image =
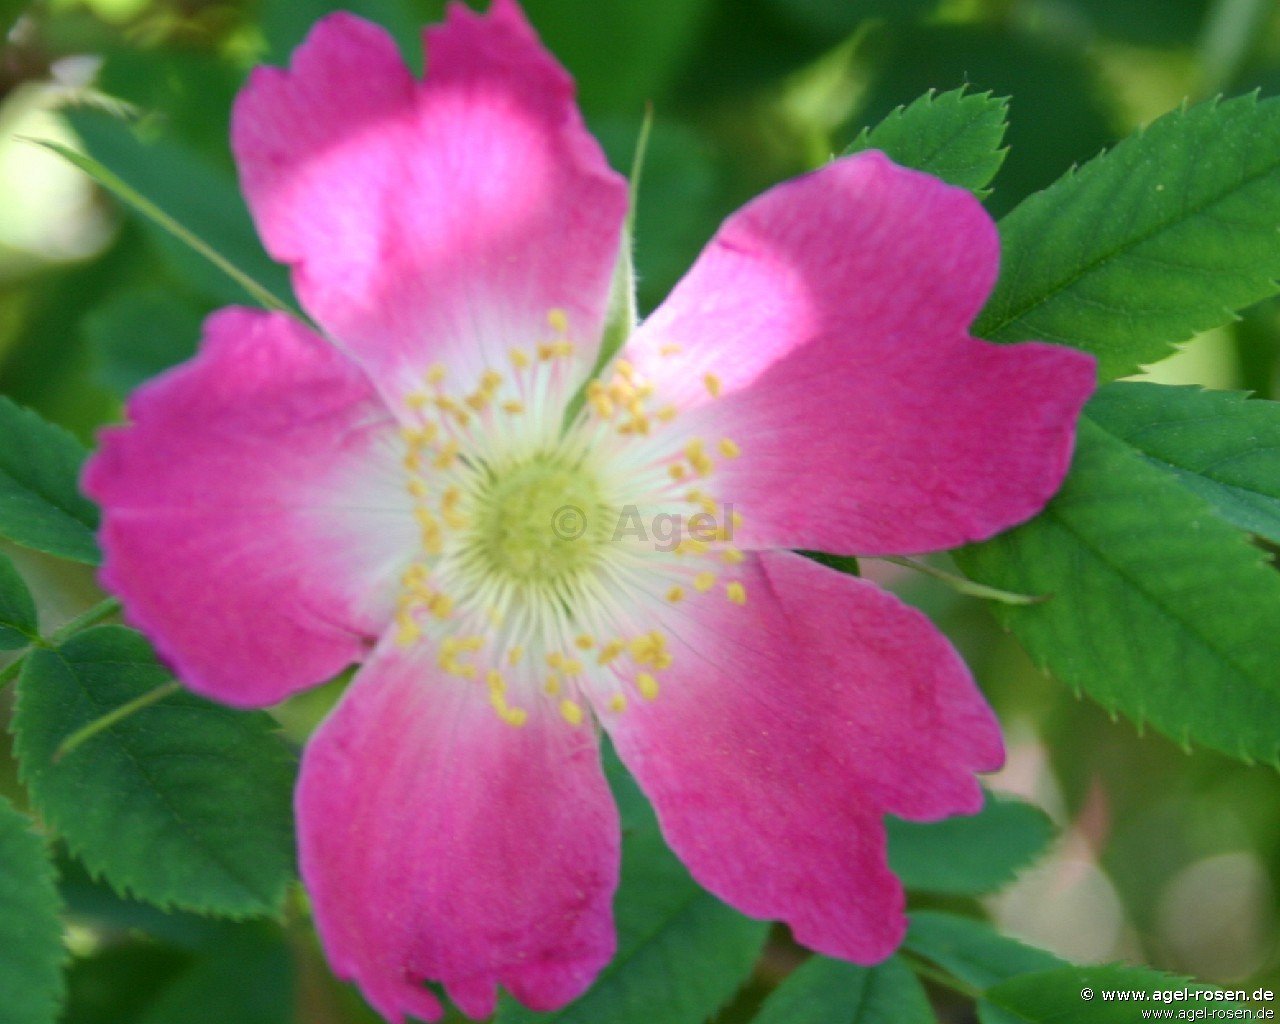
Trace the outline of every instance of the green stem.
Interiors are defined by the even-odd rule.
[[[66,623],[52,634],[45,643],[49,646],[56,647],[73,635],[119,613],[121,609],[121,603],[117,598],[111,597],[105,599]]]
[[[81,170],[128,205],[177,238],[234,280],[264,308],[298,315],[290,306],[244,272],[211,246],[92,157],[50,140],[20,137],[25,141],[51,151]]]
[[[881,560],[918,571],[939,580],[958,592],[970,596],[992,600],[1011,605],[1031,605],[1041,603],[1049,599],[1049,595],[1026,595],[1003,590],[984,585],[919,561],[905,557],[881,556]]]
[[[16,658],[2,669],[0,669],[0,689],[7,685],[10,681],[19,675],[29,649],[20,653]]]
[[[89,739],[120,721],[166,698],[181,689],[181,684],[174,680],[148,691],[77,730],[64,739],[53,755],[53,761],[56,763],[76,749]]]
[[[942,970],[902,949],[898,955],[914,973],[942,987],[949,989],[975,1001],[979,1000],[983,994],[982,990]]]

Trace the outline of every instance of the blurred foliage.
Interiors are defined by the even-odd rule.
[[[655,119],[639,193],[635,255],[642,312],[659,303],[727,212],[759,190],[867,141],[862,132],[927,92],[968,87],[969,110],[988,113],[1008,97],[1007,156],[991,184],[988,206],[997,216],[1182,100],[1251,90],[1280,94],[1280,9],[1268,0],[544,0],[526,0],[531,19],[577,80],[583,109],[615,167],[627,171],[647,104]],[[47,0],[0,3],[0,392],[88,441],[133,387],[193,352],[201,318],[221,303],[248,301],[235,283],[18,136],[62,131],[280,295],[290,294],[286,274],[263,254],[238,191],[226,136],[232,98],[254,62],[284,60],[319,15],[342,6],[391,29],[411,63],[421,68],[420,26],[441,16],[441,0]],[[1044,865],[1035,915],[946,881],[948,866],[910,860],[910,832],[896,833],[900,866],[925,878],[907,950],[978,987],[1058,962],[998,935],[975,919],[991,912],[1005,930],[1034,932],[1053,899],[1073,900],[1078,873],[1091,871],[1115,916],[1086,935],[1098,958],[1128,957],[1171,972],[1280,989],[1280,779],[1207,752],[1188,757],[1160,736],[1142,736],[1042,676],[981,609],[924,577],[890,580],[944,625],[964,652],[1009,729],[1014,761],[1003,781],[1046,806],[1064,833]],[[373,1020],[350,990],[335,984],[316,952],[302,906],[291,904],[279,922],[216,923],[123,900],[66,858],[60,884],[70,914],[67,1024],[362,1023]],[[754,955],[764,931],[736,920],[735,945],[706,960],[706,922],[723,911],[663,857],[627,863],[624,886],[648,895],[623,918],[623,945],[635,954],[606,980],[621,991],[647,992],[668,958],[710,965],[689,1016],[695,1021],[728,999],[729,977]],[[745,992],[719,1013],[719,1024],[747,1021],[764,1000],[764,1020],[794,1020],[789,999],[813,1008],[830,988],[865,987],[865,1020],[909,1020],[901,999],[919,1009],[915,983],[897,961],[871,972],[815,960],[781,984],[800,954],[775,930]],[[1280,306],[1268,300],[1225,328],[1216,357],[1236,386],[1275,398],[1280,347]],[[52,549],[86,547],[89,519],[61,519],[39,502],[48,489],[39,480],[23,483],[23,522]],[[1232,856],[1243,897],[1180,898],[1180,878]],[[25,588],[15,584],[0,561],[0,637],[18,635],[35,624]],[[985,188],[1001,141],[994,122],[978,120],[971,188]],[[37,843],[20,810],[2,806],[0,844],[30,858]],[[1036,992],[1013,988],[982,1011],[987,1022],[1035,1012]],[[53,894],[4,892],[0,932],[10,935],[24,895],[47,917]],[[71,438],[41,433],[11,416],[6,425],[74,460]],[[966,1020],[967,1007],[931,985],[929,995],[944,1020]],[[635,808],[629,849],[655,842],[651,823]],[[1024,863],[1012,848],[992,863],[1000,882]],[[24,571],[45,621],[48,578]],[[1029,857],[1046,837],[1035,817],[1021,838]],[[910,133],[884,130],[870,145],[908,145]],[[1070,930],[1035,935],[1044,944],[1070,946]],[[970,857],[984,860],[980,821]],[[132,105],[127,120],[104,95]],[[877,1016],[878,998],[897,1007]],[[530,1016],[506,1007],[504,1020]],[[1150,631],[1132,642],[1160,643]]]

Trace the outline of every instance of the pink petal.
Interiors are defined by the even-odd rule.
[[[85,490],[103,505],[104,585],[123,599],[127,618],[143,630],[191,688],[233,705],[266,705],[331,676],[366,652],[366,638],[380,634],[391,615],[400,562],[413,554],[418,539],[399,463],[397,430],[358,368],[296,321],[282,314],[228,308],[207,320],[202,348],[196,358],[143,386],[128,403],[130,425],[108,429],[85,471]]]
[[[1035,514],[1058,488],[1069,464],[1079,410],[1094,387],[1094,360],[1083,352],[1037,343],[997,346],[968,337],[968,325],[988,294],[997,272],[998,238],[993,224],[972,195],[925,175],[898,167],[878,152],[839,160],[763,194],[729,219],[667,301],[635,335],[623,355],[686,411],[677,423],[689,435],[732,438],[743,454],[716,470],[715,493],[736,506],[745,523],[737,542],[749,547],[800,547],[867,555],[943,549],[990,536]],[[723,397],[714,401],[703,383],[707,372],[719,378]],[[674,343],[682,349],[674,358],[662,352]]]
[[[627,201],[625,182],[610,170],[576,110],[571,79],[539,43],[514,1],[497,0],[486,17],[451,4],[445,24],[427,31],[427,81],[414,80],[385,31],[346,13],[319,21],[286,70],[259,68],[235,104],[232,140],[248,201],[270,254],[293,265],[296,289],[307,310],[369,369],[379,386],[396,395],[414,385],[429,362],[505,365],[505,346],[531,345],[547,334],[549,310],[563,309],[584,368],[594,357]]]
[[[605,718],[622,759],[653,802],[667,840],[702,885],[749,916],[787,921],[799,942],[823,953],[863,963],[879,961],[895,948],[905,929],[902,888],[887,866],[883,814],[924,821],[979,810],[983,796],[972,772],[995,770],[1003,758],[998,726],[960,658],[924,616],[867,582],[829,570],[797,555],[783,552],[752,555],[734,574],[744,582],[748,601],[740,608],[713,591],[682,603],[665,625],[674,659],[653,702],[636,701],[622,714]]]
[[[338,975],[355,980],[371,1003],[392,1022],[409,1013],[435,1020],[439,1008],[420,983],[423,978],[442,982],[463,1012],[480,1019],[493,1012],[498,983],[534,1010],[557,1009],[584,991],[615,950],[611,903],[618,876],[620,825],[600,767],[595,735],[589,728],[568,726],[554,711],[535,705],[521,728],[505,724],[487,703],[484,683],[462,681],[389,645],[374,657],[306,748],[297,798],[301,864],[327,954]]]

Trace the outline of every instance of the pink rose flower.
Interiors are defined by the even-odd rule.
[[[540,45],[513,0],[497,0],[486,17],[454,4],[444,25],[427,31],[428,76],[415,80],[384,31],[345,13],[321,21],[285,70],[258,69],[236,103],[232,140],[249,204],[269,252],[292,267],[297,294],[321,333],[286,315],[234,308],[212,316],[198,356],[140,389],[88,468],[85,487],[104,507],[105,582],[191,689],[239,707],[270,705],[359,661],[357,678],[305,748],[297,801],[302,868],[328,958],[389,1020],[440,1015],[433,979],[471,1016],[490,1014],[499,984],[535,1009],[557,1008],[581,994],[612,956],[620,825],[598,758],[601,726],[654,805],[667,841],[702,885],[747,915],[785,921],[808,948],[865,964],[887,957],[904,934],[903,891],[887,865],[883,815],[923,821],[979,809],[976,773],[1001,765],[999,727],[958,655],[924,616],[872,585],[791,553],[794,547],[868,556],[937,550],[984,538],[1036,514],[1061,483],[1094,374],[1088,355],[1040,343],[996,347],[967,333],[998,272],[995,227],[971,195],[867,152],[773,188],[729,218],[664,305],[634,330],[619,356],[592,382],[628,194],[582,125],[569,78]],[[653,535],[657,515],[687,527],[675,549]],[[586,383],[581,412],[566,413]]]

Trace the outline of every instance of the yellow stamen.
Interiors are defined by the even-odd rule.
[[[716,578],[714,573],[707,571],[698,574],[694,579],[693,584],[696,590],[700,592],[708,592],[715,584]]]
[[[712,398],[720,397],[722,387],[720,379],[714,373],[708,373],[704,375],[703,382],[708,392]]]
[[[641,672],[636,677],[636,685],[642,697],[646,700],[651,701],[655,700],[658,695],[659,687],[657,680],[652,674],[645,672]]]
[[[719,443],[719,451],[727,458],[736,458],[742,453],[740,448],[731,438],[723,438]]]
[[[560,712],[563,718],[571,725],[576,727],[581,724],[583,717],[583,712],[581,706],[569,699],[565,699],[560,704]]]
[[[740,582],[735,581],[726,584],[726,595],[731,602],[738,605],[744,605],[746,602],[746,593],[744,585]]]
[[[667,593],[666,597],[669,602],[676,603],[682,600],[684,596],[684,590],[679,586],[673,586]]]
[[[623,641],[615,639],[604,645],[601,649],[597,660],[599,664],[603,665],[607,664],[623,652],[626,646]]]

